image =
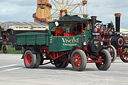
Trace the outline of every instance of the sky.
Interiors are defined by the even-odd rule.
[[[104,21],[103,22],[104,24],[109,23],[111,21],[113,21],[115,24],[115,19],[114,14],[116,13],[120,13],[122,14],[121,19],[121,28],[123,28],[128,29],[128,0],[88,0],[88,12],[89,16],[97,16],[98,20]],[[37,0],[0,0],[0,20],[1,22],[14,21],[19,21],[32,22],[35,20],[32,18],[32,14],[36,12],[37,2]]]

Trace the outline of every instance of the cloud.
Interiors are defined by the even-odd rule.
[[[9,3],[11,5],[24,6],[35,6],[36,5],[36,1],[38,0],[2,0],[4,1],[0,1],[2,3],[0,4]]]
[[[28,1],[24,0],[2,0],[4,1],[0,1],[0,9],[1,7],[0,14],[0,21],[4,22],[7,21],[33,21],[32,16],[33,12],[34,14],[36,10],[36,1],[35,0],[31,0],[33,2],[30,2],[30,0]]]
[[[128,1],[126,0],[88,0],[88,12],[89,16],[94,16],[94,15],[98,16],[98,19],[102,21],[104,22],[102,23],[109,23],[111,21],[115,22],[114,15],[116,13],[120,13],[122,14],[121,19],[121,27],[124,28],[128,28],[128,23],[127,25],[128,19],[128,14],[127,9],[128,11],[128,5],[127,7]],[[0,14],[0,21],[4,22],[7,21],[25,21],[27,22],[34,21],[33,17],[32,19],[32,14],[36,12],[36,10],[37,0],[1,0],[0,3],[0,9],[1,7]],[[78,1],[80,0],[75,0]]]
[[[124,0],[89,0],[88,5],[88,11],[89,15],[95,15],[99,17],[97,18],[101,20],[105,23],[107,23],[111,21],[115,22],[114,14],[117,13],[121,13],[122,14],[121,19],[121,28],[128,28],[128,23],[127,25],[128,19],[128,11],[127,13],[128,8],[127,3],[128,5],[128,1]]]

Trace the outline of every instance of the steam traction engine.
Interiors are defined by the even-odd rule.
[[[107,25],[107,29],[106,26],[101,26],[99,33],[100,32],[99,40],[103,41],[104,43],[104,48],[105,48],[110,52],[112,59],[112,61],[113,63],[116,58],[118,54],[123,62],[128,62],[127,58],[128,54],[127,50],[125,49],[128,49],[128,46],[123,46],[125,45],[125,41],[124,38],[120,32],[120,18],[121,14],[117,13],[118,14],[115,14],[116,27],[116,31],[114,28],[114,26],[112,22]]]
[[[36,68],[40,65],[48,64],[49,63],[43,63],[44,60],[50,60],[50,63],[54,65],[58,68],[63,68],[67,67],[70,62],[72,66],[75,70],[81,71],[85,69],[87,63],[96,63],[97,68],[100,70],[106,70],[110,67],[111,63],[111,58],[110,54],[107,50],[103,49],[102,48],[102,42],[98,40],[97,36],[94,30],[96,22],[101,22],[95,19],[97,18],[94,16],[93,15],[92,19],[84,19],[77,16],[70,16],[66,15],[62,17],[61,16],[60,20],[53,21],[49,23],[49,29],[47,33],[26,33],[18,34],[16,38],[17,46],[20,46],[24,48],[24,51],[22,59],[24,59],[24,64],[26,68]],[[57,27],[60,23],[62,27],[64,33],[63,36],[55,36],[55,31],[57,28]],[[92,29],[86,29],[86,26],[91,26]]]

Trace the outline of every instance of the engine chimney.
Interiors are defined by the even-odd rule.
[[[115,20],[116,28],[116,32],[120,32],[120,20],[121,14],[120,13],[116,13],[115,16]]]
[[[97,16],[91,16],[92,22],[92,33],[96,32],[94,31],[96,22],[96,20]]]

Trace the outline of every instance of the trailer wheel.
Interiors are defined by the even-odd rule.
[[[128,46],[124,46],[122,49],[122,54],[121,52],[120,58],[123,62],[128,63]]]
[[[100,55],[102,58],[100,63],[96,63],[97,68],[100,70],[104,70],[104,71],[108,69],[110,67],[111,63],[111,56],[109,52],[107,50],[103,49],[100,53]]]
[[[64,68],[66,68],[67,67],[69,63],[67,62],[66,61],[63,67]]]
[[[111,45],[108,45],[110,46],[106,46],[108,47],[106,48],[109,52],[111,56],[111,62],[113,63],[115,60],[117,56],[117,53],[115,47]]]
[[[4,45],[3,48],[3,53],[7,53],[8,49],[6,45]]]
[[[54,64],[56,68],[66,68],[68,66],[68,62],[58,60],[54,60]]]
[[[36,65],[37,59],[35,54],[34,54],[29,50],[27,50],[24,54],[24,64],[26,68],[34,68]]]
[[[71,55],[71,60],[70,60],[73,68],[78,71],[83,71],[85,69],[87,62],[86,53],[85,55],[84,51],[80,50],[75,50]]]
[[[36,53],[36,59],[37,59],[36,63],[35,68],[38,68],[40,64],[41,65],[43,63],[41,58],[40,53]]]

